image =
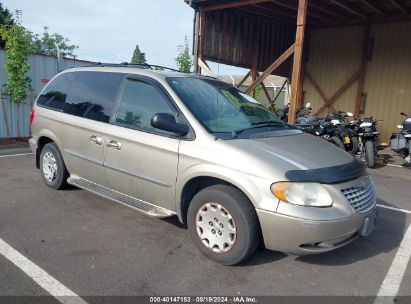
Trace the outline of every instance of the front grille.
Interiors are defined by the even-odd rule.
[[[341,190],[344,195],[353,208],[359,213],[366,213],[374,207],[376,203],[376,199],[372,183],[369,177],[366,181],[359,185]]]

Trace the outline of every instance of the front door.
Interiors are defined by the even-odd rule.
[[[179,138],[174,134],[151,127],[151,118],[157,113],[168,113],[176,115],[176,110],[160,86],[147,78],[127,79],[122,96],[119,103],[117,112],[109,128],[105,141],[105,157],[104,164],[110,188],[150,203],[161,206],[167,209],[174,210],[175,194],[175,185],[177,173]]]

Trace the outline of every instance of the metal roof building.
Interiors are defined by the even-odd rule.
[[[288,77],[291,81],[290,113],[301,107],[304,101],[310,101],[316,114],[322,114],[327,111],[341,110],[354,112],[358,116],[374,116],[385,121],[380,125],[383,141],[387,141],[391,132],[395,131],[396,123],[403,121],[398,113],[402,111],[411,113],[411,1],[406,0],[232,0],[184,0],[195,9],[194,34],[194,53],[196,70],[204,72],[208,69],[207,60],[249,69],[254,82],[246,89],[249,94],[270,74]],[[290,115],[290,123],[295,117]]]

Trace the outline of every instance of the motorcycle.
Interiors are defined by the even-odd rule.
[[[333,127],[329,135],[329,140],[334,144],[348,152],[355,155],[358,151],[358,140],[356,134],[352,129],[350,124],[347,118],[349,117],[353,117],[353,114],[350,112],[345,113],[345,112],[340,111],[336,113],[332,113],[328,115],[328,119],[331,123]]]
[[[390,139],[390,143],[391,149],[397,153],[406,160],[405,161],[404,166],[411,166],[411,119],[408,115],[403,112],[399,114],[406,117],[403,123],[396,126],[402,131],[398,133],[393,133]]]
[[[380,145],[379,137],[379,133],[376,128],[377,122],[381,121],[383,120],[377,120],[372,117],[368,118],[364,118],[361,120],[352,122],[352,125],[357,133],[358,137],[359,150],[362,156],[366,161],[368,168],[375,168],[375,158],[378,152]]]
[[[288,121],[288,115],[289,109],[289,105],[287,105],[282,108],[277,109],[276,113],[277,117],[278,117],[283,121],[287,123]]]
[[[311,103],[307,101],[304,108],[297,111],[296,113],[295,126],[300,127],[298,126],[303,126],[311,124],[311,123],[317,119],[318,118],[308,116],[311,114],[312,107],[311,109]],[[283,121],[287,123],[288,121],[289,104],[281,108],[276,111],[276,115]]]
[[[310,116],[312,110],[310,102],[307,102],[304,109],[299,110],[296,115],[296,120],[294,126],[300,129],[304,132],[309,134],[316,135],[314,131],[313,130],[313,125],[320,119],[317,117],[309,117],[309,114]]]

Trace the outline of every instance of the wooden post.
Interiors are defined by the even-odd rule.
[[[204,43],[205,23],[205,13],[203,9],[200,9],[199,14],[199,28],[198,35],[199,33],[198,39],[198,43],[197,60],[196,58],[198,64],[198,58],[202,59],[203,57],[204,47]],[[197,64],[197,69],[196,73],[201,73],[201,70],[199,66]]]
[[[294,53],[293,67],[292,76],[292,88],[290,104],[289,108],[288,121],[292,125],[295,121],[296,109],[298,101],[298,94],[301,85],[300,81],[301,77],[301,67],[303,50],[304,36],[307,8],[307,0],[299,0],[298,8],[297,21],[296,35]]]
[[[253,83],[257,78],[257,73],[258,73],[256,68],[254,66],[251,70],[251,74],[250,75]],[[255,98],[255,94],[256,90],[255,92],[256,87],[250,92],[247,93],[254,98]]]
[[[252,83],[256,80],[259,75],[258,71],[259,51],[260,47],[261,23],[261,17],[258,17],[257,22],[257,29],[255,34],[253,50],[252,65],[251,73]],[[252,92],[252,97],[256,99],[256,88],[254,88]]]
[[[199,17],[200,19],[200,15],[198,11],[196,11],[195,14],[194,34],[194,43],[193,48],[194,54],[193,58],[194,72],[197,73],[199,72],[198,60],[199,42],[199,36],[200,22]]]

